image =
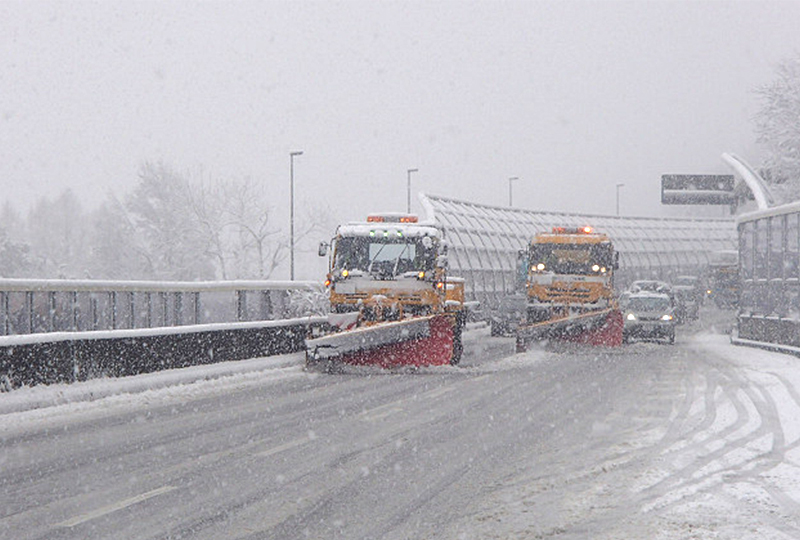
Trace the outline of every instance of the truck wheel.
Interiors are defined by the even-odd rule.
[[[458,338],[454,338],[453,345],[453,351],[452,356],[450,362],[451,365],[456,366],[460,364],[461,357],[463,352],[463,346],[460,336]]]
[[[454,366],[459,365],[463,351],[462,332],[464,324],[464,318],[461,314],[457,314],[455,320],[453,331],[453,349],[450,364]]]

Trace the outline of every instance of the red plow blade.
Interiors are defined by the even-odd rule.
[[[622,345],[623,331],[623,320],[621,311],[617,309],[607,309],[601,311],[562,318],[521,327],[517,331],[517,348],[519,352],[524,351],[530,342],[540,340],[553,340],[597,346],[617,347]]]
[[[407,366],[420,367],[424,366],[449,365],[453,356],[454,336],[453,318],[448,315],[437,315],[392,322],[388,322],[341,332],[318,338],[306,340],[307,365],[334,364],[343,364],[359,366],[377,366],[383,368],[391,368]]]
[[[598,326],[590,327],[573,335],[568,335],[561,338],[565,341],[590,345],[595,346],[601,346],[614,347],[621,346],[623,341],[623,319],[621,311],[617,310],[612,310],[607,314],[604,322]]]

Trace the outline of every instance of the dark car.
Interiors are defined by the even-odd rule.
[[[512,335],[515,333],[520,322],[525,320],[527,309],[527,298],[522,294],[511,294],[503,297],[497,309],[492,311],[490,323],[490,332],[492,336],[503,336]]]
[[[669,296],[662,293],[641,292],[635,294],[631,294],[627,301],[624,311],[623,341],[628,342],[632,339],[658,339],[665,340],[672,344],[675,340],[675,329],[674,306]]]
[[[705,291],[701,279],[697,276],[684,275],[676,277],[672,285],[672,289],[676,295],[679,295],[685,298],[691,298],[696,302],[701,303],[705,295]]]
[[[699,308],[702,303],[705,293],[699,277],[688,275],[675,277],[672,288],[674,294],[675,308],[675,318],[678,323],[683,323],[688,321],[697,319],[699,316]]]

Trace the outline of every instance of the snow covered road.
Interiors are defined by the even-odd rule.
[[[800,359],[764,351],[732,347],[724,335],[680,328],[677,346],[635,343],[614,351],[579,349],[511,354],[511,340],[489,337],[485,329],[470,331],[464,368],[435,368],[415,373],[358,372],[331,376],[304,373],[297,358],[285,357],[278,366],[262,365],[178,385],[153,384],[154,389],[112,390],[115,381],[97,382],[106,397],[62,399],[62,404],[28,411],[12,393],[0,395],[0,410],[16,411],[0,415],[0,538],[324,538],[328,539],[641,538],[800,538]]]

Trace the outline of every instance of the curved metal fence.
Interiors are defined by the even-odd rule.
[[[736,249],[736,230],[734,219],[708,219],[625,217],[561,212],[549,212],[490,206],[437,196],[420,195],[429,220],[444,228],[449,247],[448,256],[452,273],[466,278],[467,295],[490,308],[496,306],[499,299],[513,288],[517,253],[526,247],[535,234],[548,231],[557,226],[573,227],[590,225],[598,231],[609,235],[620,254],[620,270],[617,275],[621,285],[638,278],[655,278],[669,280],[675,275],[703,273],[712,252]]]

